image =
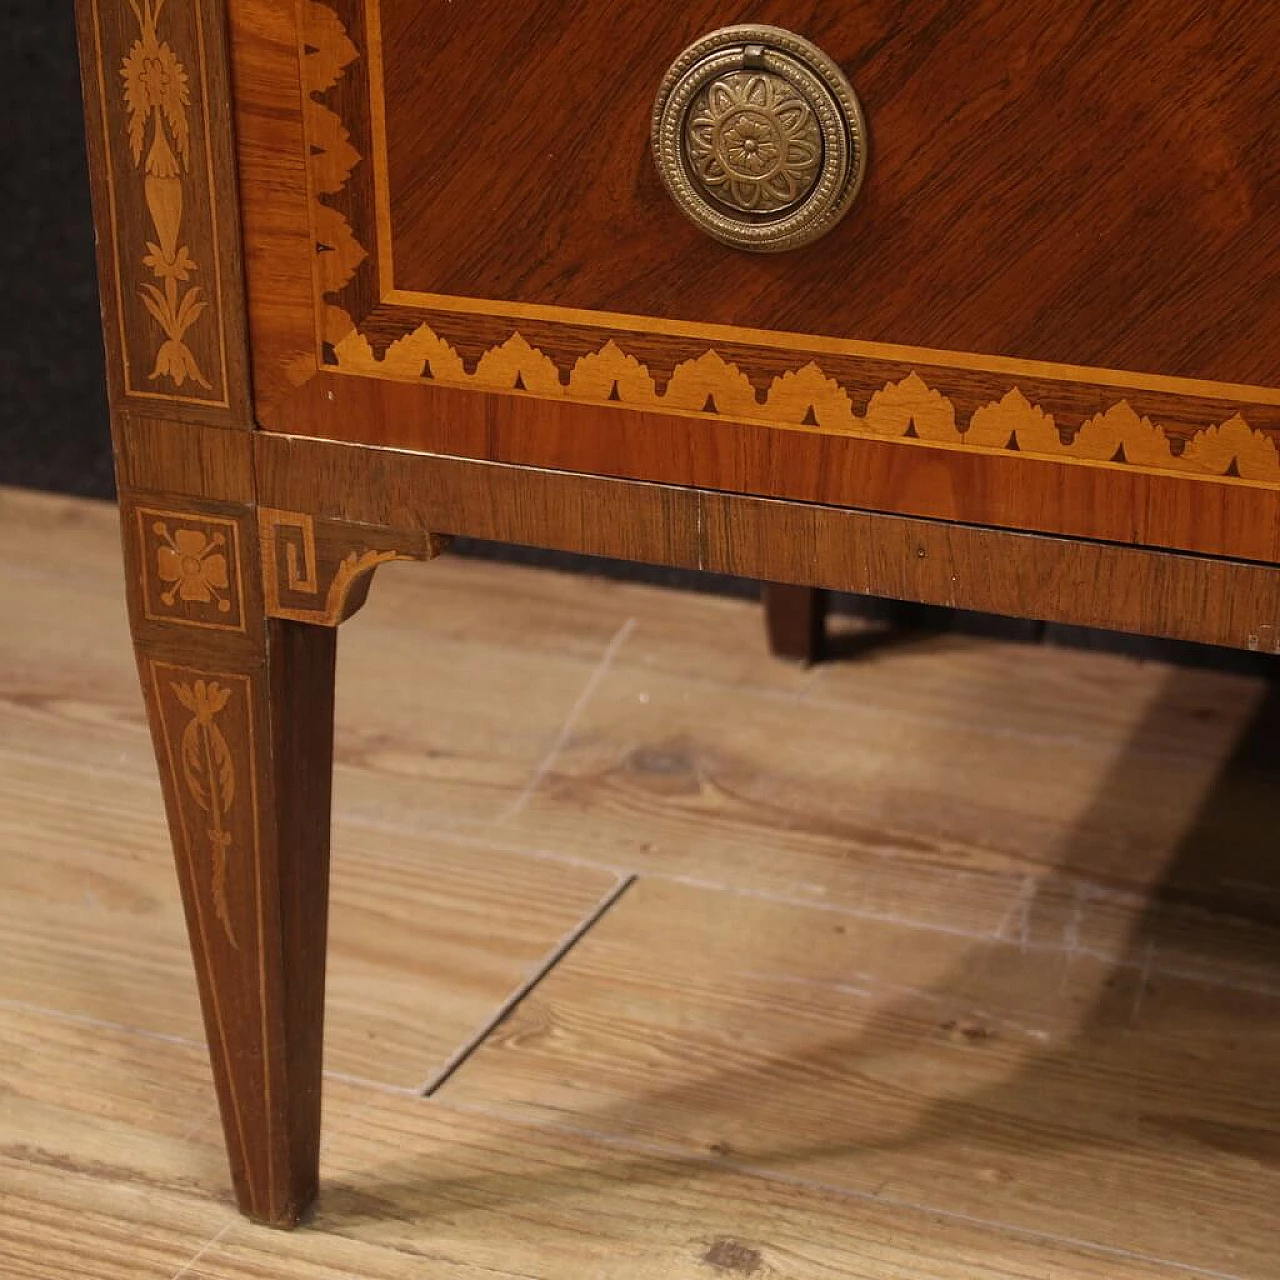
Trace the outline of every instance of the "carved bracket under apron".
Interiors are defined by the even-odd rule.
[[[395,560],[429,560],[442,552],[449,539],[428,533],[409,536],[388,530],[315,519],[308,514],[263,507],[258,509],[264,607],[268,616],[334,627],[354,614],[365,602],[374,570],[380,565]]]
[[[264,666],[262,615],[334,628],[364,603],[375,567],[394,559],[432,559],[448,540],[427,533],[345,523],[274,508],[257,508],[261,592],[254,560],[254,509],[248,505],[126,494],[125,532],[136,574],[134,588],[135,638],[183,875],[198,924],[199,946],[210,956],[225,944],[226,954],[245,958],[222,963],[254,963],[260,942],[249,921],[236,919],[233,903],[252,899],[261,871],[259,788],[264,785],[259,758],[270,677]]]

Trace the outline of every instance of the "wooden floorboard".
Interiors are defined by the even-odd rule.
[[[736,1168],[732,1160],[667,1152],[564,1125],[529,1125],[490,1111],[331,1083],[322,1166],[326,1189],[314,1219],[292,1236],[254,1227],[236,1217],[225,1188],[215,1128],[189,1125],[211,1086],[203,1054],[195,1047],[153,1042],[145,1053],[125,1034],[7,1010],[0,1019],[0,1057],[8,1079],[0,1151],[0,1275],[9,1278],[81,1276],[217,1280],[352,1280],[597,1277],[648,1280],[733,1275],[792,1277],[900,1277],[904,1280],[1040,1279],[1062,1275],[1088,1280],[1170,1280],[1186,1272],[1147,1259],[1033,1232],[1014,1232],[884,1196],[851,1196],[779,1172],[766,1178]]]
[[[504,1113],[543,1123],[569,1122],[694,1154],[727,1154],[752,1169],[779,1170],[816,1184],[932,1206],[956,1215],[1108,1245],[1211,1270],[1228,1260],[1247,1275],[1264,1276],[1274,1267],[1275,1206],[1280,1198],[1280,1091],[1274,1072],[1280,1040],[1280,989],[1245,996],[1174,976],[1158,952],[1149,964],[1140,930],[1133,943],[1143,962],[1121,969],[1110,961],[866,919],[652,879],[642,881],[494,1035],[443,1093],[446,1100],[502,1107]],[[1176,1204],[1197,1207],[1194,1215],[1169,1214]]]
[[[292,1237],[250,1227],[233,1214],[155,775],[126,634],[114,512],[100,505],[0,491],[0,926],[0,1278],[361,1277],[865,1277],[869,1280],[1273,1278],[1280,1190],[1280,879],[1275,842],[1280,696],[1257,677],[961,637],[905,637],[858,629],[839,643],[851,659],[803,672],[767,658],[759,610],[747,602],[459,560],[388,567],[341,640],[323,1197],[314,1222]],[[419,1095],[450,1062],[460,1067],[429,1100]]]

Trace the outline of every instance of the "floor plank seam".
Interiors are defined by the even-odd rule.
[[[1075,932],[1062,945],[1033,941],[1022,936],[1030,920],[1017,918],[1025,915],[1030,905],[1026,899],[1032,889],[1070,890],[1081,899],[1094,899],[1121,907],[1142,909],[1151,899],[1149,888],[1118,885],[1047,866],[1035,875],[1026,875],[1002,922],[990,933],[945,926],[930,921],[884,913],[872,913],[852,905],[828,903],[760,888],[655,870],[643,872],[649,878],[694,888],[728,892],[789,906],[809,907],[907,927],[952,934],[982,941],[1013,941],[1030,951],[1061,951],[1100,960],[1108,959],[1105,953],[1078,945],[1080,902],[1076,902]],[[633,866],[557,852],[531,844],[498,840],[466,830],[466,824],[453,828],[433,828],[430,837],[464,847],[481,848],[559,865],[622,875],[632,874]],[[423,838],[418,828],[361,815],[338,815],[337,822],[357,829],[412,838]],[[1014,874],[956,869],[948,873],[956,879],[984,881],[1002,877],[1012,879]],[[889,862],[900,856],[898,850],[859,849],[859,853]],[[417,865],[416,855],[397,858],[394,850],[388,849],[385,860]],[[1191,976],[1204,981],[1218,981],[1210,975],[1178,973],[1166,976]],[[1270,992],[1267,988],[1243,987],[1239,990]],[[1016,922],[1021,928],[1011,937],[1010,926]],[[474,824],[481,834],[490,828],[482,824]],[[1188,914],[1199,917],[1203,913],[1188,907]],[[1258,888],[1250,884],[1236,887]]]
[[[454,1075],[488,1038],[553,971],[620,900],[639,877],[632,874],[623,877],[596,905],[551,951],[535,968],[528,978],[513,990],[486,1022],[414,1091],[419,1097],[430,1098]]]
[[[418,1089],[410,1086],[397,1085],[358,1075],[325,1069],[322,1076],[326,1080],[391,1096],[414,1098],[422,1096]]]
[[[1202,1280],[1250,1280],[1241,1273],[1221,1271],[1078,1237],[1044,1231],[885,1194],[799,1176],[748,1161],[697,1153],[681,1147],[597,1130],[555,1119],[543,1123],[517,1111],[441,1098],[438,1105],[462,1114],[471,1114],[541,1132],[559,1133],[643,1157],[667,1160],[683,1165],[696,1164],[713,1170],[726,1170],[764,1182],[772,1182],[836,1198],[877,1205],[916,1215],[945,1219],[983,1230],[1001,1232],[1037,1244],[1063,1246],[1125,1261],[1161,1267]]]
[[[136,735],[130,733],[130,741],[138,747],[140,760],[150,765],[151,773],[149,778],[141,773],[142,765],[126,765],[120,768],[65,758],[51,758],[25,746],[21,752],[3,752],[4,757],[45,768],[64,776],[68,774],[90,778],[123,783],[130,786],[141,786],[148,782],[154,789],[156,800],[157,830],[163,831],[163,810],[161,805],[158,773],[155,768],[154,755],[147,755],[146,730],[141,724]]]
[[[232,1220],[227,1223],[212,1237],[202,1245],[200,1249],[172,1276],[170,1280],[178,1280],[191,1273],[192,1268],[213,1249],[217,1247],[230,1231],[238,1225],[238,1220]]]
[[[864,921],[965,939],[978,943],[1017,946],[1024,952],[1069,958],[1082,957],[1123,970],[1143,972],[1150,962],[1145,950],[1138,956],[1110,952],[1072,942],[1062,943],[1038,942],[1018,943],[1000,935],[998,927],[985,931],[914,919],[891,912],[875,911],[853,906],[802,898],[685,875],[645,872],[646,878],[680,885],[689,888],[725,893],[780,905],[807,909]],[[1174,978],[1232,991],[1275,998],[1280,995],[1280,986],[1241,981],[1179,965],[1153,964],[1147,973],[1148,977]]]
[[[460,828],[430,829],[429,838],[469,849],[480,849],[552,864],[622,877],[632,874],[634,869],[621,863],[611,863],[497,839],[481,834],[471,834]],[[377,834],[423,839],[423,833],[417,828],[364,816],[346,816],[339,814],[336,820],[338,826],[348,826]],[[401,854],[396,847],[389,845],[379,853],[380,860],[392,865],[422,867],[420,852]]]
[[[89,1015],[42,1006],[8,998],[0,998],[0,1009],[48,1018],[52,1020],[100,1030],[115,1032],[143,1039],[180,1047],[199,1050],[203,1053],[206,1047],[204,1041],[183,1036],[129,1025]]]
[[[847,980],[810,979],[797,976],[746,969],[737,971],[735,977],[754,982],[778,985],[786,985],[836,994],[857,1000],[883,1001],[888,998],[908,998],[948,1008],[962,1009],[970,1016],[1041,1043],[1049,1043],[1055,1034],[1049,1029],[1013,1020],[1000,1013],[973,1005],[947,989],[935,990],[887,981],[864,971],[850,971]]]
[[[0,1009],[85,1027],[195,1051],[203,1058],[207,1052],[207,1044],[202,1040],[130,1025],[111,1020],[0,997]],[[395,1096],[416,1098],[422,1096],[419,1088],[400,1086],[325,1068],[323,1074],[324,1079]],[[217,1111],[212,1107],[203,1118],[195,1122],[183,1136],[185,1140],[210,1123],[217,1121]]]
[[[567,743],[577,722],[583,713],[626,642],[637,626],[636,618],[630,617],[625,620],[612,637],[587,681],[561,725],[548,751],[521,791],[508,807],[494,821],[500,824],[521,813],[532,796],[539,788]]]
[[[1139,909],[1151,895],[1132,889],[1117,887],[1050,869],[1041,877],[1024,876],[1022,887],[999,924],[989,932],[969,930],[904,915],[869,911],[865,908],[784,894],[775,891],[658,870],[645,870],[646,879],[716,892],[726,892],[780,905],[826,911],[872,922],[965,938],[977,942],[1001,942],[1017,945],[1024,954],[1032,952],[1073,956],[1140,970],[1145,962],[1078,943],[1079,917],[1073,915],[1066,939],[1061,944],[1035,941],[1026,936],[1026,922],[1018,917],[1029,908],[1025,898],[1028,883],[1038,886],[1073,889],[1077,894]],[[432,831],[432,838],[466,848],[479,848],[563,866],[622,876],[635,874],[635,869],[621,864],[578,857],[515,842],[498,841],[460,829]],[[1228,981],[1208,972],[1160,966],[1152,971],[1157,976],[1175,977],[1251,994],[1280,995],[1280,988]],[[341,824],[384,834],[421,838],[421,832],[402,824],[361,817],[341,817]],[[385,861],[405,866],[420,864],[417,855],[401,856],[390,846],[382,855]],[[986,873],[960,871],[951,873],[958,877],[984,880],[990,878]],[[1014,932],[1009,926],[1016,920],[1020,927]]]

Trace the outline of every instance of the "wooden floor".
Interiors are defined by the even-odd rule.
[[[459,560],[383,569],[368,608],[342,631],[338,717],[334,895],[322,1200],[312,1224],[290,1236],[246,1225],[233,1211],[150,749],[126,638],[112,509],[0,491],[0,1276],[31,1280],[75,1277],[339,1280],[654,1277],[1160,1280],[1280,1276],[1280,694],[1256,678],[959,637],[868,642],[860,658],[802,672],[766,658],[759,612],[748,603]]]

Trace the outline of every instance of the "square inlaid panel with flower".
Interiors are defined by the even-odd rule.
[[[244,631],[244,606],[240,567],[240,537],[236,521],[215,516],[138,507],[135,516],[144,572],[141,584],[144,613],[149,620],[179,623],[195,627],[234,631]]]

